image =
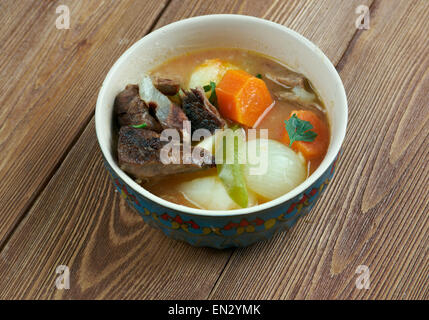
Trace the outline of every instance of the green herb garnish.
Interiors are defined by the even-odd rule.
[[[137,128],[143,128],[147,127],[147,124],[145,123],[141,123],[143,124],[136,125],[132,125],[132,127]]]
[[[317,133],[310,131],[314,126],[308,121],[302,120],[295,115],[297,114],[293,114],[289,120],[284,121],[286,125],[285,125],[290,141],[290,146],[292,146],[293,142],[297,141],[301,141],[312,142],[317,137]]]
[[[210,103],[214,105],[215,106],[217,106],[217,98],[215,88],[216,88],[216,84],[212,81],[211,80],[210,84],[203,87],[204,91],[207,92],[211,91],[211,93],[209,99]]]
[[[256,76],[256,78],[262,79],[262,75],[258,73]]]
[[[241,126],[237,123],[235,123],[228,128],[234,131],[236,131],[236,130],[241,128]]]
[[[241,137],[233,133],[233,130],[227,130],[224,134],[222,138],[223,139],[221,144],[223,149],[223,159],[222,163],[217,165],[218,176],[222,182],[228,194],[234,202],[236,202],[240,207],[244,208],[248,206],[248,193],[244,176],[243,169],[244,165],[239,163],[239,158],[240,150],[242,151],[243,144],[240,144]],[[227,153],[229,156],[233,155],[233,163],[227,163]]]

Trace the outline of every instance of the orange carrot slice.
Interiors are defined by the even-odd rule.
[[[301,110],[297,111],[292,111],[289,118],[294,114],[300,119],[310,122],[314,126],[311,130],[318,134],[314,141],[310,142],[302,141],[294,141],[291,148],[298,152],[301,152],[304,157],[308,160],[312,160],[322,158],[326,154],[329,144],[329,129],[325,122],[320,119],[314,112],[306,110]],[[286,129],[284,127],[284,133],[282,141],[289,146],[290,141],[289,136]]]
[[[259,118],[264,112],[273,102],[270,94],[263,80],[257,78],[242,70],[228,70],[216,88],[217,99],[221,115],[229,119],[250,127],[252,127]]]

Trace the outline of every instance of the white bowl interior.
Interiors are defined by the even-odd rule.
[[[330,165],[339,151],[345,135],[347,120],[347,101],[343,85],[339,76],[332,64],[322,51],[308,40],[297,33],[283,26],[258,18],[236,15],[212,15],[188,19],[173,23],[155,31],[138,41],[121,56],[110,70],[101,88],[97,102],[96,113],[96,127],[97,135],[103,154],[115,172],[136,191],[158,203],[173,209],[203,215],[233,215],[253,212],[279,204],[301,193],[315,181]],[[304,74],[313,84],[320,95],[326,106],[331,127],[331,142],[326,157],[317,170],[305,181],[292,191],[281,197],[261,205],[249,208],[229,211],[209,211],[191,208],[175,204],[162,199],[150,193],[136,183],[117,166],[112,148],[112,122],[114,97],[129,83],[138,83],[143,74],[169,58],[199,49],[217,48],[241,48],[258,52],[269,56],[286,64],[293,69]]]

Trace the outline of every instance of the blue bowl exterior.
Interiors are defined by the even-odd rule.
[[[290,229],[300,217],[309,212],[333,176],[336,159],[319,179],[301,194],[279,205],[253,213],[228,217],[220,216],[201,216],[171,209],[160,205],[138,193],[129,186],[117,175],[106,161],[104,162],[117,190],[125,199],[130,207],[134,208],[150,226],[160,229],[168,236],[177,240],[181,240],[195,246],[211,247],[221,249],[232,247],[242,247],[250,245],[258,241],[271,238],[275,232]]]

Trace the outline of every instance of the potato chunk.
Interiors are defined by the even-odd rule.
[[[210,59],[195,68],[192,74],[191,74],[188,86],[189,89],[198,87],[203,87],[210,84],[210,82],[214,82],[217,85],[221,80],[226,72],[227,71],[233,69],[238,69],[238,67],[228,62],[217,59]]]
[[[207,177],[199,178],[180,184],[179,186],[179,190],[187,200],[199,208],[209,210],[227,210],[238,209],[241,207],[233,201],[229,196],[225,188],[220,179],[216,176],[211,176]],[[249,196],[248,207],[257,205],[257,200],[254,193],[249,192]]]

